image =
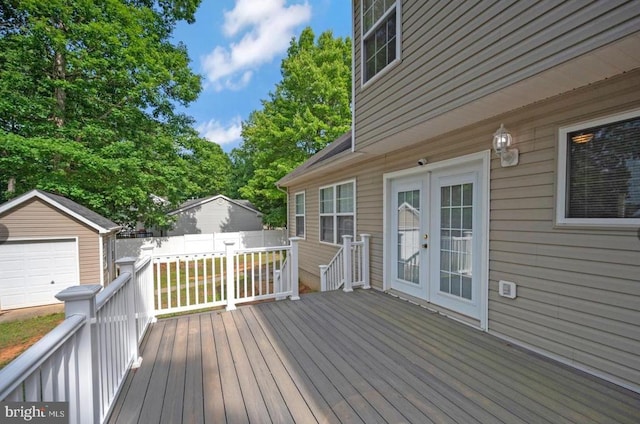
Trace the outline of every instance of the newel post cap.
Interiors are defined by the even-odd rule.
[[[80,285],[68,287],[54,296],[59,300],[65,302],[71,301],[86,300],[93,298],[102,288],[102,286],[98,284],[93,284],[89,285]]]

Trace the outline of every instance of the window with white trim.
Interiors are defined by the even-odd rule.
[[[355,181],[350,181],[334,185],[320,188],[319,196],[320,218],[320,241],[335,244],[342,244],[342,235],[351,235],[355,237]]]
[[[305,192],[295,193],[295,235],[298,237],[305,237]]]
[[[557,224],[592,225],[609,225],[636,226],[640,224],[640,110],[635,111],[560,129],[559,141]]]
[[[363,82],[365,83],[399,58],[400,18],[399,1],[393,0],[363,0],[361,12],[362,20],[362,45],[361,49],[362,55]]]

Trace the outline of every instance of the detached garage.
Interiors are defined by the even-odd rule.
[[[115,235],[121,227],[104,217],[67,198],[38,190],[33,190],[0,206],[0,309],[12,309],[56,303],[54,295],[69,286],[80,284],[108,284],[115,276]]]

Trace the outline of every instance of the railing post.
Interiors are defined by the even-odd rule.
[[[299,300],[299,271],[298,264],[299,260],[298,255],[298,242],[303,239],[299,237],[292,237],[288,240],[290,240],[291,248],[290,253],[291,257],[290,270],[290,277],[291,291],[292,293],[290,297],[291,300]]]
[[[328,267],[328,265],[320,265],[320,280],[321,290],[322,292],[327,291],[327,278],[326,274]]]
[[[344,283],[343,292],[353,292],[352,283],[352,267],[353,267],[351,250],[352,246],[352,235],[343,235],[343,273]]]
[[[370,280],[370,267],[369,258],[370,240],[371,234],[361,234],[362,248],[362,256],[361,261],[362,269],[363,289],[371,289]]]
[[[136,258],[132,257],[124,257],[117,260],[115,264],[119,266],[121,273],[130,273],[130,278],[124,287],[126,298],[126,319],[128,330],[128,338],[127,342],[129,346],[130,355],[133,356],[132,368],[135,369],[140,367],[142,360],[139,354],[139,350],[137,341],[139,337],[137,324],[138,314],[136,310],[137,298],[135,287],[137,283],[136,278],[135,266]]]
[[[140,291],[145,293],[145,305],[146,311],[152,322],[156,322],[155,313],[154,288],[154,280],[153,275],[154,269],[153,258],[146,272],[149,273],[142,276],[142,282],[144,285]],[[144,244],[141,248],[141,258],[152,257],[154,248],[153,244]]]
[[[225,241],[226,265],[226,285],[227,303],[226,310],[231,311],[236,309],[235,302],[235,285],[234,258],[233,245],[236,243],[233,241]]]
[[[103,288],[100,284],[95,285],[80,285],[68,287],[55,296],[59,300],[65,302],[65,314],[67,318],[73,315],[81,315],[86,317],[84,326],[77,333],[77,370],[76,381],[68,381],[70,386],[76,385],[77,396],[71,395],[73,399],[77,399],[77,405],[73,401],[69,404],[71,416],[77,416],[80,423],[100,423],[100,395],[98,387],[100,383],[98,368],[98,353],[96,329],[94,324],[96,316],[96,295]]]

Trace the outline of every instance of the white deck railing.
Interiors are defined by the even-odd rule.
[[[0,400],[24,402],[69,402],[69,423],[101,423],[107,417],[128,370],[139,362],[138,347],[139,341],[151,319],[153,306],[145,294],[144,284],[149,281],[151,269],[150,257],[146,257],[136,263],[135,258],[123,258],[117,262],[120,268],[120,275],[103,290],[101,285],[82,285],[70,287],[59,293],[56,297],[65,302],[65,320],[30,348],[0,371]]]
[[[0,371],[0,401],[33,402],[68,402],[69,411],[68,422],[72,424],[101,423],[107,419],[129,370],[140,365],[139,345],[149,325],[157,314],[224,305],[230,310],[238,303],[272,298],[281,299],[287,297],[298,300],[298,255],[297,238],[292,238],[289,246],[233,251],[233,242],[227,243],[225,252],[194,256],[190,255],[151,258],[151,248],[143,250],[143,257],[138,261],[134,258],[122,258],[117,261],[120,275],[104,289],[99,285],[82,285],[66,288],[55,297],[65,302],[65,320],[30,348]]]
[[[343,236],[343,244],[328,265],[320,265],[320,269],[321,291],[338,290],[341,286],[345,292],[352,291],[353,287],[361,286],[366,289],[370,288],[369,259],[369,246],[370,234],[362,234],[360,241],[352,241],[352,236],[348,235]]]
[[[233,250],[233,243],[227,243],[225,252],[214,252],[209,254],[157,256],[153,257],[155,300],[155,310],[157,314],[165,314],[189,311],[206,308],[225,306],[227,310],[235,309],[235,304],[268,299],[298,298],[298,286],[289,282],[297,280],[297,239],[292,239],[291,245],[287,246]]]

